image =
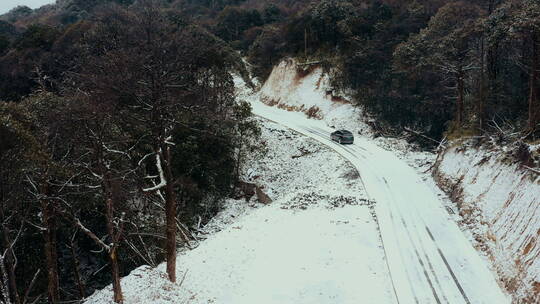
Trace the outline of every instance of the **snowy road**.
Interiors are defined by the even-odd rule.
[[[346,158],[359,170],[363,184],[371,199],[377,201],[376,210],[385,252],[387,264],[391,277],[396,303],[460,303],[471,304],[484,303],[488,304],[510,303],[509,299],[503,294],[487,264],[478,254],[460,230],[455,222],[450,218],[436,194],[424,183],[416,172],[392,153],[377,146],[364,137],[356,138],[355,145],[341,146],[329,140],[332,130],[321,121],[307,119],[303,113],[289,112],[264,105],[259,102],[252,102],[253,110],[255,114],[295,130],[316,140],[332,148]]]

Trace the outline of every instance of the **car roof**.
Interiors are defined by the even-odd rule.
[[[347,130],[340,130],[340,132],[350,134],[351,134],[353,133]]]

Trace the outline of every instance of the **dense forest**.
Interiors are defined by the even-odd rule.
[[[0,217],[2,236],[0,243],[0,303],[57,302],[83,299],[95,290],[113,282],[116,303],[122,301],[120,277],[142,264],[155,265],[166,260],[169,279],[175,281],[176,245],[191,246],[191,231],[208,221],[219,209],[224,198],[235,196],[246,154],[261,148],[257,141],[259,131],[247,103],[236,99],[231,72],[241,75],[249,82],[243,58],[249,62],[253,76],[264,82],[274,65],[287,56],[305,62],[318,62],[331,74],[335,90],[350,95],[382,124],[398,132],[406,128],[437,140],[490,133],[515,134],[521,140],[536,141],[540,133],[540,0],[318,0],[161,0],[60,0],[36,10],[21,6],[0,17]]]

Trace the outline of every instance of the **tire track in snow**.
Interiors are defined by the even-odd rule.
[[[454,281],[465,300],[467,304],[471,304],[470,300],[469,300],[464,291],[462,287],[454,273],[447,260],[443,253],[437,244],[431,232],[427,226],[424,227],[427,231],[430,237],[437,247],[438,252],[444,262]]]
[[[315,129],[307,128],[303,128],[303,130],[291,129],[297,132],[302,133],[307,136],[309,134],[303,133],[305,132],[313,134],[310,137],[315,139],[313,136],[314,135],[322,138],[317,138],[316,140],[322,144],[330,148],[339,154],[341,154],[336,148],[336,147],[324,141],[329,135],[329,133],[323,130],[319,131]],[[381,232],[380,225],[376,217],[374,220],[377,226],[377,231],[379,232],[379,236],[385,257],[384,258],[388,271],[392,285],[393,292],[397,303],[400,304],[400,302],[395,285],[394,279],[388,262],[388,255]],[[368,199],[372,200],[370,195],[362,178],[359,168],[355,165],[349,160],[348,160],[352,165],[358,172],[360,180],[365,192]],[[420,303],[413,289],[412,285],[410,285],[411,291],[413,293],[416,304]],[[347,151],[355,158],[359,158],[356,154],[351,151]],[[274,122],[280,125],[280,123],[267,118],[263,116],[258,116],[263,118]],[[401,259],[403,263],[405,262],[400,252]],[[407,275],[410,281],[409,273],[407,271]],[[345,146],[340,146],[343,148]]]
[[[414,254],[413,261],[415,259],[422,269],[422,273],[432,293],[433,297],[437,304],[442,304],[442,303],[426,268],[426,263],[429,265],[429,269],[438,287],[441,291],[442,298],[446,303],[450,303],[442,291],[442,287],[438,278],[433,268],[432,263],[423,247],[421,250],[426,260],[426,262],[424,262],[412,237],[411,232],[405,220],[402,215],[401,209],[396,202],[393,194],[386,179],[382,178],[390,194],[390,200],[395,209],[400,210],[400,221],[408,239],[413,248]],[[359,156],[366,160],[367,158],[360,154],[355,153],[356,151],[349,147],[344,145],[337,145],[358,160]],[[307,131],[323,138],[328,138],[331,134],[323,130],[318,130],[310,128],[306,128]],[[414,295],[416,303],[418,303],[418,297],[411,282],[410,274],[406,269],[413,295]],[[393,226],[394,234],[398,235],[395,228],[395,220],[393,215],[391,213],[391,218],[393,222]],[[405,263],[400,251],[400,255],[403,263]],[[363,185],[366,190],[367,193],[366,185]],[[362,148],[361,150],[368,151]],[[352,164],[358,169],[356,165]],[[421,243],[421,238],[419,238],[419,239]]]
[[[325,142],[330,135],[330,133],[320,129],[304,128],[307,132],[319,137],[316,140],[322,143],[330,148],[334,150],[339,154],[341,154],[336,147],[338,147],[349,153],[353,158],[359,159],[359,156],[366,160],[368,159],[362,155],[359,155],[346,146],[342,145],[339,145],[332,141]],[[393,277],[390,265],[388,263],[389,258],[386,247],[384,244],[384,240],[381,233],[380,225],[377,218],[375,222],[376,222],[379,233],[379,238],[381,242],[385,256],[385,262],[387,266],[388,271],[397,303],[399,304],[400,302],[395,285],[395,281]],[[360,180],[367,195],[369,200],[371,197],[364,182],[359,168],[355,164],[351,162],[353,166],[358,171]],[[414,284],[408,284],[416,304],[420,303],[418,296],[413,285]],[[392,214],[390,214],[392,222],[392,228],[395,235],[399,235],[396,225],[395,220]],[[408,269],[405,269],[405,273],[409,282],[411,282],[411,274]],[[399,253],[400,259],[403,264],[406,264],[406,262],[401,251]],[[399,240],[396,241],[400,244]]]
[[[424,255],[426,262],[423,261],[416,245],[412,238],[410,230],[403,217],[400,211],[400,220],[409,240],[417,262],[421,267],[428,286],[432,293],[433,299],[438,304],[442,304],[442,303],[431,279],[424,263],[427,263],[433,278],[441,291],[441,294],[446,303],[450,303],[444,293],[438,277],[433,267],[433,263],[426,253],[424,248],[421,250]],[[456,285],[466,304],[471,304],[453,271],[434,239],[432,239],[436,247],[437,245],[438,252]],[[307,132],[321,138],[315,138],[320,142],[330,147],[339,153],[339,150],[325,142],[330,135],[330,133],[318,128],[304,128]],[[343,145],[339,145],[331,140],[331,144],[336,145],[356,159],[360,159],[367,160],[367,158],[361,154],[356,153],[351,147]],[[420,303],[416,291],[415,293],[408,269],[405,270],[409,279],[409,284],[416,303]],[[398,235],[395,226],[395,220],[393,214],[392,216],[394,235]],[[393,193],[392,192],[387,181],[384,177],[382,179],[386,185],[389,193]],[[393,198],[391,198],[392,204],[396,209],[401,210]],[[361,180],[363,185],[367,192],[364,182]],[[388,265],[391,278],[392,277],[389,265],[387,264]],[[361,170],[353,164],[359,172]],[[418,238],[421,243],[421,239],[419,236]],[[387,255],[384,259],[388,260]],[[396,298],[399,300],[396,292]],[[394,285],[394,281],[392,278],[392,282]],[[362,148],[361,150],[368,151]],[[387,254],[385,249],[385,256]],[[404,263],[402,256],[402,262]]]
[[[428,265],[429,269],[433,276],[436,284],[441,291],[441,294],[443,298],[446,303],[450,303],[445,294],[443,291],[443,288],[441,283],[436,273],[432,263],[429,257],[426,252],[426,249],[423,243],[421,238],[419,238],[419,242],[421,250]],[[416,229],[416,226],[413,221],[413,225]]]
[[[418,261],[422,268],[426,279],[428,282],[434,297],[437,303],[441,304],[439,297],[431,280],[425,265],[423,259],[422,259],[417,246],[413,240],[409,227],[402,215],[402,209],[397,206],[400,205],[396,203],[393,193],[391,190],[387,180],[383,176],[383,180],[387,187],[389,193],[391,193],[391,199],[392,203],[399,211],[401,221],[407,232],[407,235],[411,245],[412,245]],[[422,252],[427,264],[435,282],[439,289],[444,301],[449,304],[449,302],[444,292],[441,284],[438,277],[435,272],[431,261],[426,252],[422,242],[421,238],[418,238],[420,249]]]
[[[409,240],[409,241],[413,248],[417,260],[421,267],[423,271],[424,276],[429,286],[433,296],[435,300],[438,304],[442,304],[437,293],[423,261],[418,251],[418,249],[413,240],[408,226],[401,213],[399,211],[400,216],[400,220]],[[389,186],[387,181],[384,177],[383,180],[391,196],[390,199],[392,201],[392,205],[396,206],[394,195],[389,188]],[[436,275],[432,273],[437,282],[438,282]],[[427,262],[431,264],[428,257]],[[444,300],[446,298],[443,293]],[[398,209],[400,208],[395,208]]]
[[[349,159],[360,173],[360,180],[368,192],[365,182],[366,172],[371,196],[384,203],[377,205],[385,215],[376,221],[379,228],[379,234],[383,234],[390,238],[390,244],[385,244],[381,237],[386,262],[396,301],[408,303],[435,303],[436,299],[428,300],[419,300],[413,287],[414,284],[424,296],[430,294],[429,288],[423,279],[423,287],[413,283],[409,270],[419,271],[419,267],[414,267],[410,263],[420,265],[418,260],[410,259],[413,249],[404,247],[401,241],[407,239],[402,231],[396,231],[397,225],[388,203],[388,192],[393,192],[399,195],[399,203],[404,206],[405,202],[400,195],[411,194],[412,209],[407,209],[405,215],[410,228],[415,230],[413,235],[420,240],[418,254],[422,260],[422,252],[425,259],[424,265],[432,273],[434,285],[444,291],[441,299],[452,304],[459,303],[474,304],[510,303],[500,290],[487,268],[483,268],[481,259],[463,236],[456,235],[461,232],[454,222],[437,221],[440,215],[438,210],[430,200],[438,200],[425,186],[415,184],[421,182],[411,168],[403,164],[391,152],[378,148],[367,141],[367,147],[338,145],[329,140],[329,132],[312,121],[292,115],[287,112],[256,104],[258,116],[275,122],[319,141]],[[393,191],[385,191],[384,185],[380,176],[393,176],[402,170],[405,177],[391,183]],[[403,263],[404,259],[401,251],[408,251],[407,263]],[[454,272],[453,266],[458,267],[460,272]],[[443,249],[449,251],[449,257],[445,255]],[[461,250],[465,250],[461,256]],[[390,270],[396,270],[395,274]]]
[[[400,204],[396,203],[393,192],[386,178],[382,177],[388,192],[391,196],[389,200],[394,208],[399,211],[400,218],[407,233],[410,243],[423,270],[429,286],[433,293],[434,298],[437,303],[441,303],[439,298],[430,279],[423,261],[418,250],[418,248],[413,239],[408,225],[402,216],[406,214],[400,206]],[[441,258],[449,272],[465,303],[471,304],[447,260],[431,234],[430,236],[436,247]],[[433,264],[423,245],[422,238],[418,236],[418,241],[431,273],[437,285],[441,291],[441,295],[446,302],[450,303],[447,298],[441,284],[438,276],[434,269]],[[426,228],[428,229],[423,219],[419,218]],[[412,225],[416,227],[413,220]],[[418,216],[412,216],[416,218]]]
[[[454,271],[448,262],[443,252],[432,234],[423,218],[415,216],[415,218],[419,219],[422,223],[430,239],[432,240],[433,244],[436,248],[437,252],[449,273],[455,285],[462,297],[466,304],[471,304],[471,303],[467,295],[456,276]],[[424,248],[423,252],[426,256],[427,261],[430,263],[430,267],[435,279],[439,281],[435,272],[432,266],[431,267],[431,262],[426,253]],[[416,205],[412,204],[413,208],[418,212]],[[419,238],[419,241],[422,247],[422,238]],[[388,185],[388,182],[383,178],[386,184]],[[398,209],[401,208],[395,204]],[[421,229],[417,228],[420,233]],[[416,229],[416,224],[413,223]],[[400,213],[404,213],[401,210]]]

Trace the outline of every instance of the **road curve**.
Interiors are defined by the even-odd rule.
[[[307,119],[302,113],[294,113],[267,106],[255,100],[252,104],[254,114],[276,122],[314,139],[330,147],[347,159],[357,168],[370,198],[377,202],[376,211],[388,267],[390,272],[397,303],[427,303],[502,304],[510,302],[497,283],[485,260],[480,257],[454,221],[450,217],[437,196],[421,179],[415,171],[392,153],[377,146],[366,138],[356,138],[354,145],[341,146],[329,140],[332,129],[327,127],[320,121]]]

